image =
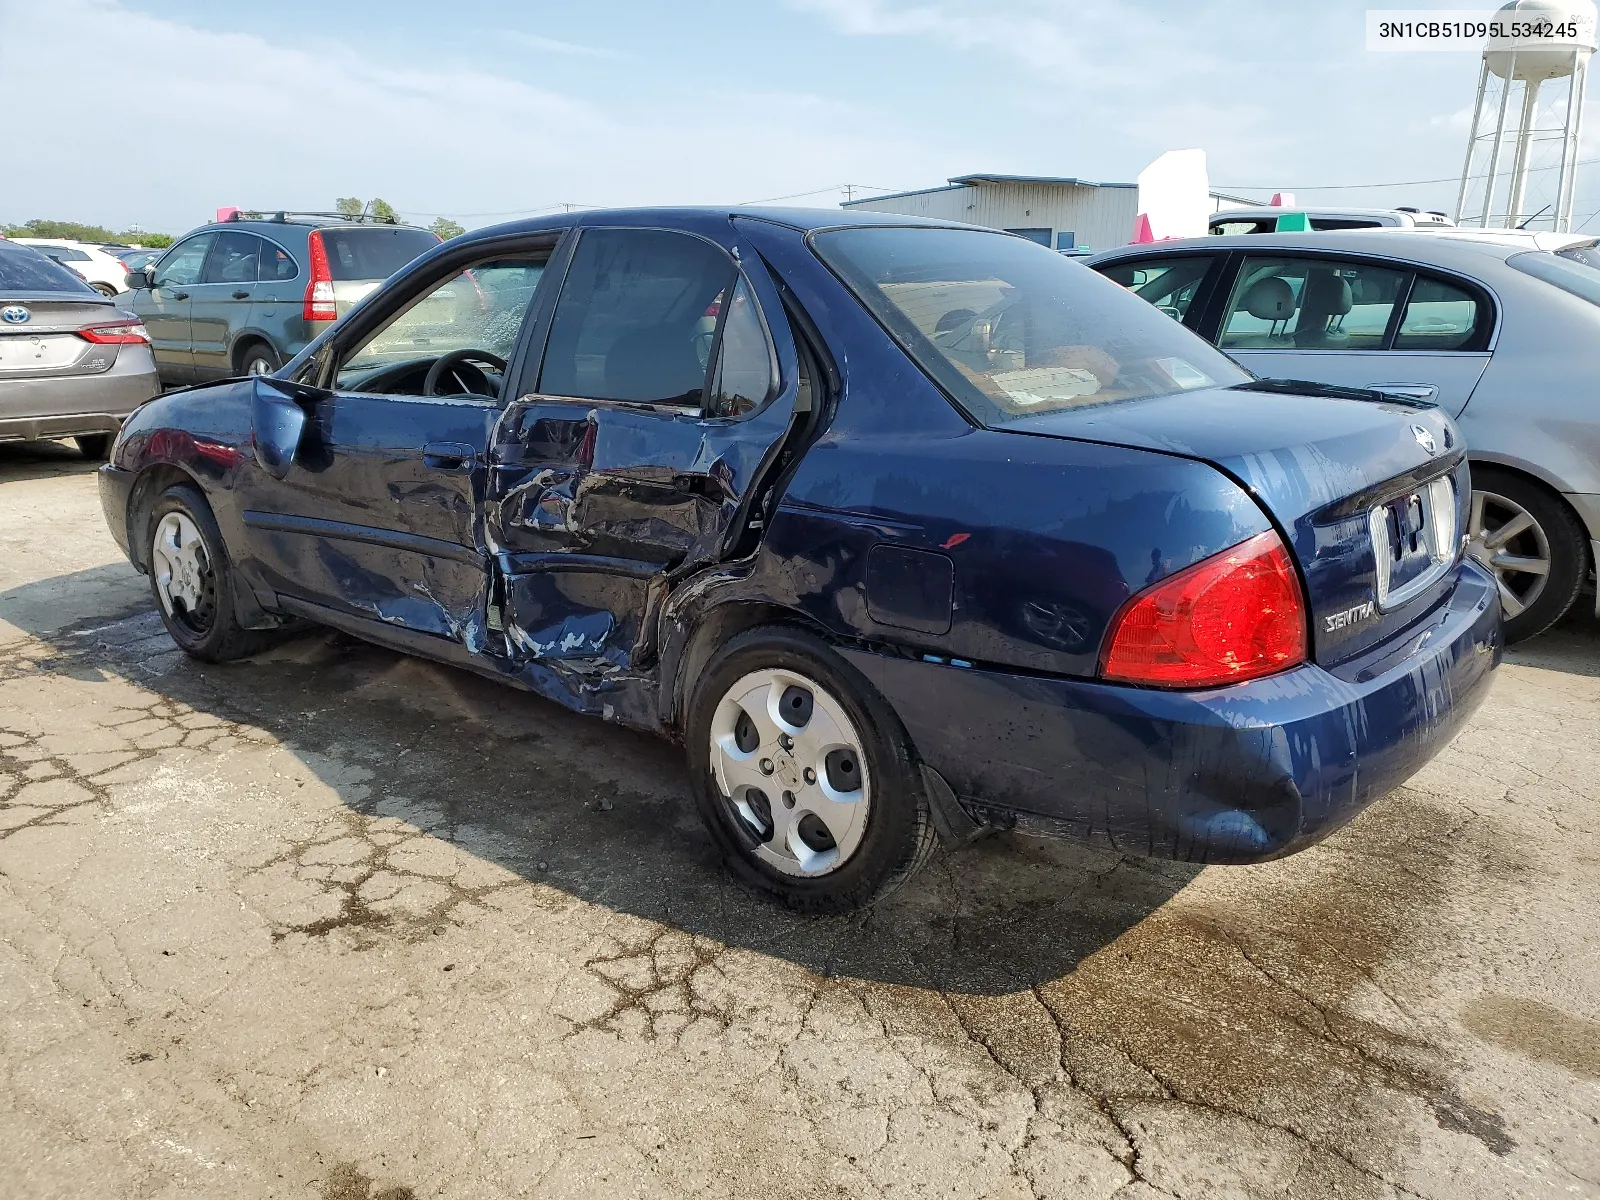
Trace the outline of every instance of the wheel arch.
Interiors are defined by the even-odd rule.
[[[679,732],[692,687],[719,646],[748,630],[769,625],[799,627],[832,644],[837,644],[837,637],[803,612],[768,600],[732,598],[707,606],[696,613],[664,618],[670,629],[663,641],[661,690],[662,727]]]
[[[1471,468],[1475,473],[1480,467],[1514,475],[1541,489],[1570,514],[1585,533],[1589,542],[1600,541],[1600,528],[1593,527],[1583,514],[1569,500],[1559,481],[1553,479],[1521,460],[1512,460],[1469,453],[1468,460]],[[1596,565],[1591,559],[1586,568],[1591,569]]]
[[[197,477],[183,467],[169,461],[163,461],[148,465],[140,470],[131,488],[125,517],[130,559],[137,570],[147,574],[150,566],[147,556],[150,514],[157,498],[170,487],[181,484],[194,487],[210,504],[205,488]]]
[[[229,351],[231,367],[236,374],[242,374],[245,354],[250,349],[259,345],[267,347],[281,361],[286,361],[285,356],[268,335],[254,328],[239,331],[234,337]]]

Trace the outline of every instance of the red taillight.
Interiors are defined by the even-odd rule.
[[[1278,534],[1270,530],[1173,575],[1128,601],[1113,620],[1102,658],[1102,674],[1107,680],[1172,688],[1204,688],[1258,678],[1298,665],[1307,658],[1306,616],[1302,590],[1291,559]]]
[[[148,343],[150,339],[144,326],[139,321],[124,321],[87,326],[78,330],[77,334],[85,340],[97,344],[131,344]]]
[[[305,295],[303,317],[306,321],[334,321],[338,317],[330,267],[321,231],[313,230],[309,236],[310,278]]]

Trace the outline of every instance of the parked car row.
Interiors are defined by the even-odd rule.
[[[127,289],[128,265],[115,253],[106,247],[96,244],[63,239],[31,238],[24,237],[8,239],[16,244],[30,246],[66,267],[104,296],[111,297]]]
[[[1600,387],[1600,360],[1586,349],[1600,343],[1600,238],[1544,233],[1446,229],[1431,232],[1378,229],[1366,231],[1212,237],[1117,249],[1091,257],[1087,263],[1150,302],[1259,376],[1378,390],[1439,408],[1459,421],[1473,466],[1474,496],[1465,530],[1472,555],[1495,573],[1511,641],[1538,634],[1565,614],[1575,601],[1600,548],[1600,417],[1593,404]]]
[[[1500,597],[1492,574],[1460,544],[1473,513],[1464,442],[1450,411],[1369,391],[1259,381],[1201,335],[1076,262],[1006,233],[855,211],[684,209],[571,213],[480,230],[431,249],[383,284],[276,373],[167,393],[130,416],[99,479],[106,517],[180,648],[204,662],[248,656],[284,621],[309,620],[487,675],[572,708],[682,739],[701,816],[734,872],[794,907],[830,911],[868,903],[918,870],[939,836],[958,842],[994,827],[1112,838],[1128,852],[1220,863],[1259,861],[1307,847],[1407,778],[1451,738],[1483,698],[1501,651]],[[1288,326],[1332,334],[1343,289],[1294,263],[1247,334],[1271,351]],[[159,262],[148,290],[195,289],[231,233],[290,250],[286,231],[250,225]],[[1440,353],[1480,344],[1443,292],[1409,329]],[[1406,312],[1423,272],[1407,267],[1386,301]],[[1229,291],[1207,265],[1190,312]],[[338,303],[302,274],[305,303]],[[181,257],[194,282],[162,276]]]

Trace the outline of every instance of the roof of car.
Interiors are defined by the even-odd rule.
[[[1569,245],[1594,243],[1595,237],[1532,231],[1478,230],[1455,228],[1388,228],[1312,232],[1214,235],[1149,244],[1125,246],[1090,256],[1089,265],[1145,253],[1163,253],[1185,250],[1247,249],[1257,254],[1276,250],[1331,251],[1412,259],[1465,270],[1485,260],[1503,260],[1523,251],[1559,249]]]
[[[864,226],[917,226],[970,229],[979,227],[946,221],[886,213],[844,209],[752,206],[685,206],[681,207],[648,207],[580,210],[522,219],[474,230],[468,236],[499,236],[509,233],[613,224],[674,226],[701,223],[708,219],[751,218],[808,232],[826,228]]]

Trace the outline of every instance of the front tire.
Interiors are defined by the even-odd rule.
[[[152,593],[168,633],[185,653],[204,662],[224,662],[248,656],[266,646],[266,634],[242,628],[236,620],[235,593],[236,581],[220,531],[205,499],[195,487],[177,484],[161,494],[152,508],[146,531]]]
[[[1563,617],[1575,601],[1587,571],[1588,554],[1584,531],[1574,515],[1554,493],[1521,475],[1491,466],[1472,466],[1473,495],[1468,529],[1469,553],[1494,574],[1501,597],[1506,641],[1511,644],[1535,636]]]
[[[731,871],[742,880],[802,912],[841,912],[874,903],[909,879],[930,858],[937,838],[909,739],[893,710],[864,677],[818,638],[793,627],[765,627],[736,636],[711,659],[694,688],[683,729],[698,808]]]

